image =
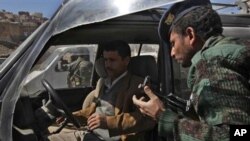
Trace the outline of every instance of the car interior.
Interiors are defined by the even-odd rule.
[[[187,87],[185,83],[185,76],[188,70],[185,70],[166,56],[166,49],[163,49],[164,46],[158,36],[158,24],[162,13],[161,8],[157,10],[152,10],[140,12],[93,24],[85,25],[70,29],[66,31],[54,36],[47,42],[40,55],[33,66],[35,66],[46,53],[50,47],[60,45],[77,45],[82,44],[86,45],[93,44],[97,46],[94,58],[95,58],[94,62],[98,62],[102,56],[102,44],[108,41],[115,40],[123,40],[131,45],[135,45],[135,52],[131,59],[128,70],[134,74],[143,77],[150,75],[152,82],[155,85],[154,90],[160,92],[165,92],[173,88],[176,94],[184,98],[189,98]],[[43,105],[44,101],[47,101],[49,97],[48,93],[44,87],[41,87],[35,94],[24,91],[16,104],[16,108],[14,113],[13,130],[13,140],[18,141],[36,141],[41,140],[46,133],[46,131],[41,131],[37,124],[36,118],[34,112]],[[78,110],[82,108],[82,104],[85,98],[94,88],[99,78],[105,75],[102,69],[104,63],[95,63],[92,72],[90,85],[76,88],[54,88],[54,89],[64,104],[68,107],[71,112]],[[242,17],[237,17],[223,16],[222,14],[222,19],[224,27],[224,33],[227,35],[249,39],[250,27],[242,23],[250,23],[250,18]],[[157,59],[152,55],[142,55],[144,47],[149,46],[147,45],[158,48],[152,51],[153,53],[157,54]],[[151,137],[145,137],[148,141],[159,140],[155,129],[147,135]],[[173,85],[165,87],[167,85],[165,81],[166,75],[170,75],[173,80]],[[170,65],[174,73],[167,72],[166,65],[167,62],[163,60],[171,61]]]
[[[149,14],[150,10],[132,15],[130,15],[99,23],[77,27],[69,30],[53,37],[49,40],[41,54],[35,63],[42,61],[38,60],[44,56],[51,46],[64,45],[93,44],[97,45],[95,60],[98,60],[102,55],[102,44],[108,41],[115,40],[122,40],[127,42],[130,44],[136,44],[135,54],[131,59],[129,66],[129,71],[134,74],[144,77],[150,75],[153,83],[158,84],[158,76],[157,63],[158,61],[153,56],[149,55],[140,56],[140,53],[143,52],[143,47],[146,45],[154,45],[159,49],[159,40],[157,30],[158,22],[160,18],[160,15]],[[27,89],[25,92],[24,90],[16,106],[14,118],[14,123],[13,136],[14,140],[39,140],[45,133],[41,132],[39,128],[36,124],[36,119],[34,115],[34,112],[43,105],[43,101],[47,101],[49,96],[47,91],[42,86],[35,94],[29,93]],[[98,69],[94,69],[93,69],[91,85],[78,88],[65,88],[55,89],[58,95],[71,111],[75,111],[81,109],[84,100],[88,93],[94,89],[97,81],[102,74],[98,73]],[[95,65],[95,68],[102,65]],[[147,16],[152,15],[154,16]]]

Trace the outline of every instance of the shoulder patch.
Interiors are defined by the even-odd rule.
[[[170,13],[169,13],[165,21],[165,22],[167,25],[171,25],[175,17],[174,14]]]

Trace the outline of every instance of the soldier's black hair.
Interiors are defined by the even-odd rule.
[[[111,41],[104,44],[103,49],[103,51],[117,51],[118,53],[122,58],[129,57],[131,56],[131,50],[129,45],[125,41],[119,40],[114,40],[116,41]]]
[[[207,40],[208,38],[212,36],[221,35],[223,30],[221,20],[217,12],[212,9],[211,7],[207,6],[199,6],[183,16],[183,17],[177,20],[173,26],[172,31],[182,35],[185,35],[185,31],[187,27],[192,27],[195,31],[198,36],[203,40]]]

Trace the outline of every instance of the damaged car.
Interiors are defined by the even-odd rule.
[[[67,124],[73,124],[76,128],[80,128],[79,121],[73,117],[71,112],[81,109],[83,101],[90,92],[95,89],[96,84],[101,75],[95,68],[95,64],[98,59],[102,57],[102,46],[104,42],[115,40],[122,40],[130,44],[132,58],[142,58],[138,65],[131,65],[130,71],[135,74],[142,77],[150,76],[152,81],[155,85],[154,89],[164,96],[172,93],[184,99],[188,98],[190,94],[186,84],[187,69],[183,68],[171,59],[169,45],[162,42],[158,35],[158,25],[162,15],[172,4],[184,0],[134,0],[130,1],[122,0],[107,0],[103,1],[95,0],[64,0],[51,18],[46,21],[38,28],[6,59],[0,65],[0,140],[5,141],[38,141],[43,140],[45,135],[60,132],[64,126],[51,133],[43,128],[48,128],[46,121],[42,122],[36,117],[35,112],[47,102],[45,101],[52,100],[54,104],[63,110],[67,119]],[[240,7],[239,13],[220,13],[223,24],[224,31],[224,35],[246,39],[250,42],[250,6],[249,2],[243,1],[236,1],[232,4],[227,4],[213,0],[213,8],[219,11],[225,8]],[[86,82],[78,85],[77,80],[68,79],[71,72],[66,67],[70,65],[70,59],[84,57],[92,64],[89,67],[90,72],[84,76]],[[160,140],[156,130],[150,132],[150,136],[146,140]],[[154,60],[148,62],[143,59],[152,58]],[[44,123],[42,126],[36,123]]]

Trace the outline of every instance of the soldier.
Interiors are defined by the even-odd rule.
[[[67,61],[67,64],[62,65],[59,61],[58,70],[65,70],[69,71],[67,78],[67,81],[68,87],[72,88],[77,87],[88,86],[90,83],[91,76],[93,65],[89,60],[89,55],[88,53],[83,55],[84,54],[79,54],[79,50],[77,53],[78,54],[73,53],[69,53],[69,52],[64,55],[62,59]],[[87,51],[85,50],[84,50],[85,52]]]
[[[190,67],[189,74],[187,79],[188,85],[191,90],[191,94],[189,102],[191,102],[199,119],[195,119],[185,114],[190,111],[178,113],[173,112],[167,104],[160,100],[148,86],[144,86],[145,93],[149,96],[150,100],[146,102],[138,99],[133,95],[133,103],[139,107],[141,112],[149,116],[158,121],[159,134],[166,137],[172,134],[175,140],[188,141],[202,141],[206,140],[213,141],[229,140],[230,137],[229,132],[230,125],[250,125],[250,86],[249,82],[250,66],[249,62],[250,56],[250,46],[243,40],[222,36],[222,24],[219,15],[212,9],[209,1],[203,0],[188,0],[178,3],[172,6],[168,12],[163,15],[159,29],[162,40],[171,46],[171,56],[185,67]]]
[[[85,60],[83,56],[79,56],[75,61],[70,64],[68,77],[67,78],[67,82],[69,87],[75,87],[88,86],[90,84],[90,80],[92,71],[93,65],[90,61],[86,61],[88,60],[85,55]]]

